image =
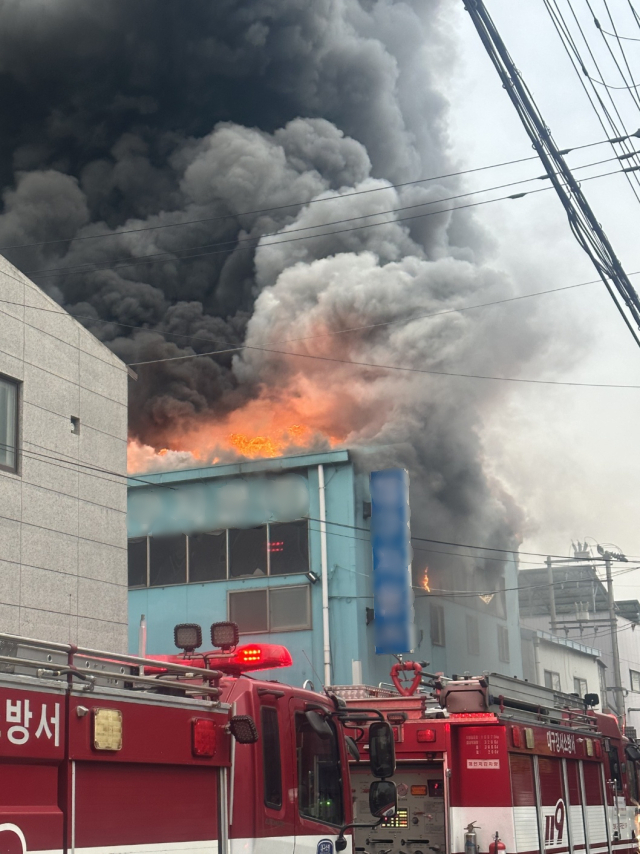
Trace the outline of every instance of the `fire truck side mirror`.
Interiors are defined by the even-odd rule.
[[[371,771],[374,777],[383,778],[391,777],[395,771],[396,763],[393,731],[389,723],[385,721],[375,721],[370,724],[369,731],[369,750]]]
[[[251,744],[258,741],[258,731],[255,722],[251,716],[247,715],[236,715],[231,718],[229,725],[229,731],[238,743],[243,744]]]
[[[307,711],[305,714],[306,719],[315,733],[322,739],[327,739],[332,737],[333,731],[327,722],[318,712],[312,711]]]
[[[600,699],[598,694],[592,693],[588,693],[584,695],[584,700],[585,706],[592,708],[600,704]]]
[[[385,819],[393,817],[396,813],[397,809],[397,788],[395,782],[388,780],[377,780],[370,784],[369,795],[369,806],[371,814],[375,817],[381,819]]]

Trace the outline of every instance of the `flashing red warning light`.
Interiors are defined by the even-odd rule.
[[[192,751],[194,756],[207,757],[214,757],[216,746],[216,734],[214,722],[208,719],[193,719],[192,724]]]
[[[433,729],[425,729],[423,730],[418,730],[416,734],[417,742],[422,743],[430,743],[436,741],[436,731]]]
[[[159,655],[149,656],[150,659],[158,661],[158,668],[146,666],[144,669],[146,675],[161,675],[168,672],[167,667],[162,665],[178,664],[221,671],[226,674],[237,675],[243,673],[288,667],[292,665],[292,657],[287,648],[281,645],[273,644],[254,643],[237,647],[233,653],[225,653],[219,650],[211,652],[199,652],[195,655],[186,656],[176,655]]]
[[[281,645],[257,643],[239,646],[232,655],[219,657],[214,653],[207,656],[209,665],[212,669],[219,669],[226,673],[234,674],[287,667],[292,665],[292,657],[287,648]]]

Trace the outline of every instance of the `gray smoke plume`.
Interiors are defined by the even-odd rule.
[[[402,220],[430,208],[403,210],[453,194],[460,185],[451,179],[395,188],[391,186],[454,170],[447,153],[446,102],[438,91],[454,60],[443,0],[246,0],[191,0],[187,5],[153,0],[112,0],[104,5],[75,0],[3,0],[0,4],[0,179],[3,189],[0,243],[5,254],[128,363],[241,347],[261,348],[142,367],[130,401],[130,432],[139,444],[182,451],[181,438],[277,401],[304,401],[319,446],[335,440],[357,449],[363,466],[406,464],[412,474],[414,530],[427,536],[512,548],[518,544],[519,512],[488,472],[479,436],[483,416],[501,403],[501,385],[418,373],[423,370],[489,373],[515,372],[537,345],[525,319],[506,330],[492,312],[419,317],[507,294],[511,285],[485,265],[492,244],[465,211]],[[414,374],[311,359],[304,356],[401,366]],[[433,557],[433,564],[453,571],[450,559]],[[296,358],[262,350],[295,351]]]

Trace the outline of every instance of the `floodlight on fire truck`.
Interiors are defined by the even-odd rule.
[[[174,641],[176,646],[188,653],[192,653],[202,645],[202,631],[200,625],[191,623],[179,624],[174,627]]]
[[[233,622],[218,622],[213,624],[210,627],[212,645],[221,649],[226,652],[230,651],[238,645],[239,639],[239,629],[237,624]]]

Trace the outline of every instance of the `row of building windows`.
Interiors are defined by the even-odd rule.
[[[258,577],[305,573],[309,571],[308,520],[283,523],[274,523],[250,529],[233,529],[197,534],[143,537],[128,540],[129,587],[158,587],[179,584],[218,581],[251,576]]]
[[[430,607],[430,637],[432,645],[445,647],[445,637],[444,607],[433,603]],[[480,655],[479,619],[472,615],[466,615],[466,624],[467,652],[471,655]],[[508,627],[498,624],[497,629],[498,652],[500,661],[506,663],[510,662],[509,643],[509,634]]]
[[[561,685],[561,681],[559,672],[544,670],[544,686],[558,692],[562,690]],[[579,677],[573,677],[573,693],[583,698],[588,691],[587,680]]]

